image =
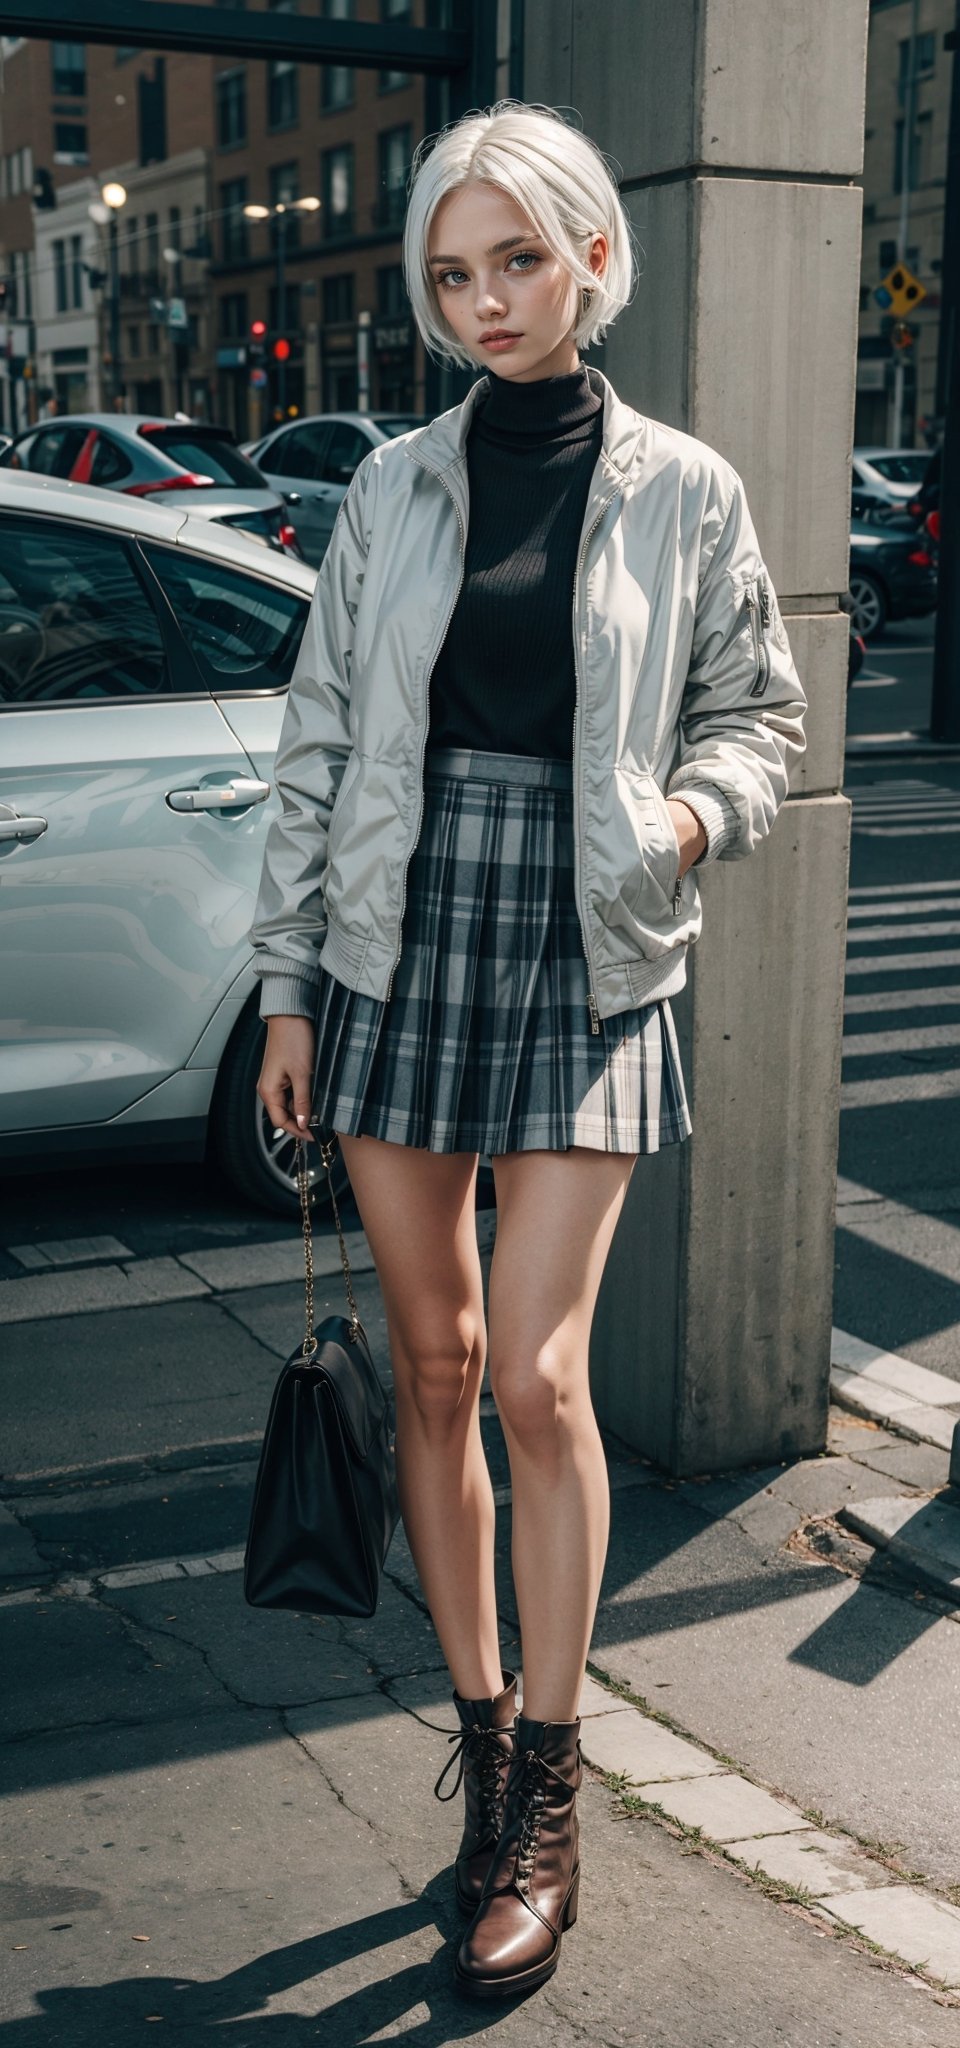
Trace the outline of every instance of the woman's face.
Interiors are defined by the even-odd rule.
[[[579,289],[569,272],[557,261],[520,206],[496,186],[476,182],[450,194],[436,207],[429,235],[428,256],[440,308],[458,340],[482,368],[511,381],[525,382],[577,369],[580,355],[571,337],[577,321]],[[598,232],[587,254],[587,262],[599,278],[607,261],[607,239]],[[500,348],[483,343],[483,335],[503,329],[518,337]]]

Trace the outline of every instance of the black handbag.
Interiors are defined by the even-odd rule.
[[[258,1467],[245,1552],[244,1595],[248,1604],[330,1615],[371,1616],[377,1608],[382,1568],[399,1514],[389,1400],[379,1381],[353,1295],[348,1258],[330,1173],[335,1141],[320,1140],[320,1154],[327,1172],[351,1315],[330,1315],[314,1330],[312,1223],[304,1143],[297,1140],[296,1157],[306,1269],[306,1325],[304,1339],[283,1367],[272,1396]]]

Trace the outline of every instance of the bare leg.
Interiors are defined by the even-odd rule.
[[[482,1281],[475,1222],[476,1153],[438,1154],[369,1137],[342,1134],[339,1142],[383,1292],[395,1384],[397,1477],[404,1526],[425,1595],[456,1690],[465,1698],[493,1698],[502,1685],[494,1575],[494,1500],[479,1428],[479,1397],[486,1352]]]
[[[488,1290],[491,1382],[504,1429],[510,1461],[513,1502],[512,1565],[521,1626],[524,1712],[536,1720],[575,1720],[606,1553],[609,1528],[609,1490],[605,1459],[588,1385],[589,1336],[603,1269],[637,1155],[607,1153],[577,1146],[565,1152],[533,1151],[498,1156],[493,1160],[498,1202],[498,1228]]]

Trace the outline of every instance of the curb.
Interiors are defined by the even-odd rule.
[[[831,1337],[830,1391],[837,1404],[851,1412],[881,1424],[910,1441],[927,1443],[950,1454],[955,1426],[960,1419],[960,1383],[922,1367],[897,1354],[882,1350],[834,1327]]]
[[[580,1702],[583,1759],[626,1792],[631,1810],[645,1810],[695,1833],[729,1860],[784,1886],[837,1932],[857,1935],[917,1972],[931,1989],[960,1992],[960,1909],[933,1893],[891,1878],[890,1870],[847,1837],[818,1826],[789,1800],[762,1787],[689,1738],[677,1734],[594,1667],[585,1679]]]

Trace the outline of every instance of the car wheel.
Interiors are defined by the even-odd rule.
[[[266,1037],[266,1026],[253,1007],[247,1007],[233,1033],[217,1078],[210,1120],[211,1143],[218,1160],[238,1192],[255,1205],[289,1217],[299,1213],[294,1140],[285,1133],[280,1141],[273,1137],[273,1125],[256,1091]],[[308,1168],[313,1201],[318,1213],[331,1212],[328,1177],[316,1147],[309,1148]],[[331,1167],[333,1186],[338,1205],[349,1192],[349,1180],[338,1146]]]
[[[851,600],[850,623],[854,632],[859,632],[867,640],[877,636],[883,629],[887,621],[888,609],[886,594],[881,584],[866,571],[854,571],[850,578],[850,596]]]

